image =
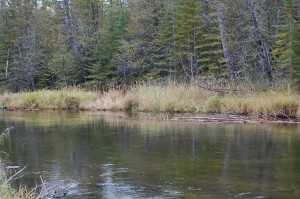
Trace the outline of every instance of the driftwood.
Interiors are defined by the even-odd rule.
[[[211,115],[213,116],[193,117],[175,117],[170,120],[179,121],[184,121],[188,122],[191,121],[207,123],[269,123],[288,124],[300,124],[300,120],[298,119],[279,119],[269,116],[263,116],[265,117],[259,116],[252,116],[252,117],[236,115]]]

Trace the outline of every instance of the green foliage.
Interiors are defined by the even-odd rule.
[[[299,21],[295,28],[294,34],[293,51],[293,65],[292,72],[293,82],[295,86],[299,91],[300,89],[300,21]]]
[[[278,29],[278,33],[275,36],[276,44],[273,53],[275,55],[277,63],[277,68],[281,71],[285,71],[285,74],[291,75],[293,64],[293,49],[294,35],[295,23],[296,25],[295,14],[296,16],[295,9],[296,9],[294,6],[295,0],[284,0],[283,5],[283,11],[284,11],[280,19],[281,19],[281,23],[275,27],[279,28]]]
[[[168,1],[164,1],[163,8],[161,11],[162,16],[161,19],[158,33],[158,37],[155,40],[155,51],[153,55],[154,62],[156,73],[157,74],[161,77],[174,73],[175,70],[176,72],[176,57],[174,57],[175,51],[175,5],[173,5]],[[157,77],[154,75],[150,76],[153,77]]]
[[[33,90],[47,88],[60,88],[66,86],[79,86],[90,89],[106,89],[114,85],[164,77],[188,80],[228,77],[227,73],[230,66],[235,73],[237,81],[243,78],[252,81],[263,78],[267,67],[261,60],[267,60],[263,57],[262,50],[267,53],[272,52],[273,57],[268,56],[272,70],[274,65],[277,65],[270,76],[292,79],[295,85],[299,87],[299,13],[300,8],[298,0],[287,0],[269,1],[267,6],[263,3],[257,2],[253,11],[258,12],[256,17],[261,27],[261,39],[257,38],[257,27],[253,27],[253,17],[249,11],[248,1],[232,0],[228,1],[188,0],[141,0],[119,1],[90,0],[62,1],[8,1],[0,0],[0,91],[8,89],[15,91]],[[216,9],[220,2],[224,7],[224,22],[220,22],[219,13]],[[223,49],[226,42],[231,64],[225,58]],[[220,25],[224,25],[224,38],[220,33]]]
[[[216,16],[212,15],[212,13],[217,12],[212,10],[208,13],[206,17],[210,17],[210,20],[207,21],[205,26],[203,28],[203,38],[200,45],[196,47],[200,52],[200,56],[199,63],[208,74],[213,74],[216,76],[223,76],[226,68],[222,47],[218,25]]]
[[[179,12],[177,13],[175,41],[176,49],[175,53],[177,57],[177,59],[186,75],[191,79],[198,74],[201,67],[198,63],[200,57],[200,53],[197,47],[201,44],[201,40],[203,39],[203,33],[202,29],[203,23],[201,16],[202,9],[199,0],[188,0],[180,6],[179,4]]]
[[[1,67],[0,74],[0,86],[6,88],[8,83],[7,76],[7,74],[5,68],[11,64],[12,59],[11,54],[13,41],[12,40],[15,33],[13,26],[14,26],[15,21],[14,15],[14,11],[6,5],[3,3],[1,3],[0,8],[0,66],[5,66],[5,67]]]
[[[126,9],[121,5],[123,4],[114,3],[109,6],[108,10],[103,16],[104,20],[101,21],[102,27],[101,32],[101,36],[98,43],[94,47],[91,58],[92,61],[88,64],[88,73],[87,80],[91,82],[90,84],[88,83],[91,87],[95,87],[99,88],[102,87],[110,81],[116,76],[115,71],[115,66],[113,65],[113,61],[119,49],[121,39],[126,27],[128,19],[128,14]]]

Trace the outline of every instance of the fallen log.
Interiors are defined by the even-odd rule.
[[[230,115],[216,115],[218,116],[214,116],[194,117],[175,117],[169,120],[177,121],[192,122],[212,123],[262,123],[291,124],[300,124],[300,120],[298,119],[279,120],[275,118],[267,117],[250,117],[246,116]]]

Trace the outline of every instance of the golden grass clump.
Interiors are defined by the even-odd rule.
[[[212,96],[206,101],[205,112],[208,113],[221,113],[222,103],[222,101],[220,97],[218,96]]]
[[[96,101],[97,97],[97,93],[92,92],[88,92],[75,88],[68,88],[60,90],[41,90],[32,92],[20,93],[14,94],[16,93],[6,94],[0,97],[1,105],[13,109],[81,109],[87,103],[91,101]]]
[[[126,94],[132,96],[135,98],[138,104],[138,108],[140,111],[161,112],[197,112],[204,109],[204,104],[205,100],[209,97],[210,93],[207,92],[196,86],[181,84],[172,83],[166,86],[162,86],[140,85],[130,91]]]
[[[99,95],[96,99],[97,100],[91,100],[87,103],[86,104],[84,109],[97,110],[113,110],[111,111],[124,110],[125,98],[124,94],[122,94],[122,92],[118,90],[111,90],[109,91]]]
[[[265,92],[267,93],[262,93],[239,95],[230,95],[226,96],[221,99],[222,103],[222,113],[229,114],[252,115],[258,114],[269,115],[277,117],[296,117],[299,110],[300,100],[300,96],[295,94],[279,92]]]

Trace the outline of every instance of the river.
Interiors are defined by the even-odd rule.
[[[33,188],[43,180],[52,193],[57,188],[68,191],[65,198],[135,199],[194,198],[251,198],[255,199],[268,198],[300,198],[300,125],[254,124],[228,124],[185,122],[179,122],[160,120],[137,119],[122,113],[96,112],[57,112],[53,111],[35,112],[3,112],[0,116],[0,129],[11,128],[8,138],[0,149],[8,154],[7,159],[9,166],[18,166],[25,169],[21,176],[12,183],[15,188],[22,184]]]

